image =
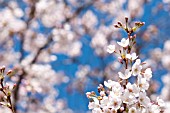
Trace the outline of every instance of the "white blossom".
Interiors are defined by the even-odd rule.
[[[141,60],[139,59],[138,58],[134,64],[133,63],[132,70],[132,74],[135,76],[140,75],[142,68],[143,67],[139,64],[141,64]]]
[[[150,105],[148,109],[148,113],[160,113],[160,111],[161,111],[159,106],[157,105]]]
[[[139,57],[135,55],[137,54],[135,53],[131,53],[133,54],[126,54],[126,58],[127,58],[133,61],[134,60]]]
[[[158,96],[156,100],[159,106],[164,107],[165,106],[165,102],[161,99],[160,99]]]
[[[92,111],[92,113],[102,113],[102,110],[99,108],[94,108]]]
[[[98,21],[96,16],[92,11],[88,10],[83,16],[82,19],[82,23],[89,28],[93,28],[97,23],[97,21]]]
[[[107,47],[107,52],[109,53],[113,53],[115,50],[115,45],[110,45],[108,46]]]
[[[122,38],[121,42],[117,42],[120,46],[125,47],[127,47],[129,44],[129,37],[128,39]]]
[[[104,96],[102,100],[100,102],[100,106],[103,108],[108,105],[109,101],[109,98],[106,96]]]
[[[146,78],[144,78],[140,76],[138,76],[138,86],[140,89],[141,90],[147,90],[149,88],[149,84]]]
[[[98,96],[93,92],[89,93],[89,92],[86,94],[89,99],[93,102],[91,107],[93,113],[111,113],[111,112],[115,113],[120,112],[125,113],[160,113],[161,110],[165,104],[163,100],[158,97],[156,102],[152,102],[150,98],[148,97],[146,93],[149,87],[149,82],[152,76],[152,73],[151,68],[147,68],[142,65],[145,63],[141,63],[141,59],[137,59],[138,57],[135,52],[131,54],[131,46],[133,46],[134,39],[133,36],[129,36],[133,38],[124,39],[126,38],[122,38],[121,42],[116,42],[122,47],[119,51],[119,52],[115,52],[115,51],[115,45],[111,45],[107,46],[107,52],[112,53],[114,52],[118,55],[118,59],[120,63],[122,63],[125,69],[123,73],[122,70],[118,72],[119,79],[117,82],[112,80],[104,81],[104,86],[99,84],[98,91],[100,95]],[[102,42],[102,44],[99,44],[95,47],[106,47],[107,42],[103,41]],[[132,74],[136,79],[133,81],[129,80],[130,76],[133,80]],[[119,22],[118,21],[118,26],[122,27],[121,23]],[[98,100],[96,105],[95,102],[96,98]],[[168,80],[167,79],[166,82],[169,86]],[[135,9],[135,7],[133,4],[133,8]],[[128,31],[128,28],[124,30]],[[96,43],[100,43],[100,40],[99,42]],[[103,37],[105,36],[104,34]],[[103,45],[101,46],[98,45]]]
[[[89,102],[89,106],[88,104],[89,109],[99,108],[99,103],[98,99],[94,98],[93,99],[94,101],[93,102]]]
[[[119,83],[111,80],[108,80],[108,82],[104,81],[104,85],[109,88],[120,88],[121,86]]]
[[[135,96],[131,95],[132,94],[128,91],[130,90],[125,90],[123,93],[122,98],[121,98],[123,102],[129,105],[135,104],[134,103],[138,100],[136,100]]]
[[[150,102],[150,101],[149,97],[146,96],[146,92],[140,92],[139,94],[139,98],[138,99],[140,103],[141,104],[146,107],[147,107]]]
[[[128,112],[129,113],[137,113],[137,111],[135,107],[131,107]]]
[[[130,75],[132,74],[130,70],[128,69],[126,69],[125,72],[125,74],[124,74],[120,72],[118,72],[120,78],[123,79],[127,79],[132,76]]]
[[[116,97],[111,98],[108,100],[110,100],[108,106],[115,110],[118,110],[119,109],[122,102],[120,98]]]
[[[137,85],[135,84],[131,84],[129,81],[126,86],[126,89],[124,90],[128,90],[131,95],[137,97],[138,97],[140,89],[139,91],[139,89]]]
[[[151,68],[147,68],[145,71],[144,76],[147,80],[150,80],[151,76],[152,78],[152,73]]]

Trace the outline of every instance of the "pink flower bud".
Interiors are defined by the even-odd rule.
[[[118,57],[118,61],[121,63],[123,63],[123,59],[120,57]]]
[[[89,98],[91,94],[91,92],[87,92],[86,94],[87,98]]]
[[[8,77],[9,76],[12,74],[12,70],[9,70],[7,73]]]
[[[118,22],[119,26],[123,26],[121,22],[119,20]]]
[[[128,17],[125,17],[125,22],[128,23]]]
[[[17,85],[16,83],[14,84],[12,89],[15,89]]]
[[[116,28],[121,28],[116,24],[113,26]]]
[[[4,73],[5,69],[5,66],[2,66],[0,69],[1,73]]]

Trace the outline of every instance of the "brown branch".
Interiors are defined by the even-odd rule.
[[[26,73],[22,67],[22,70],[21,68],[22,72],[19,76],[18,74],[19,78],[19,79],[16,85],[16,87],[13,93],[14,97],[14,101],[13,106],[14,104],[14,109],[15,113],[17,113],[17,108],[16,110],[17,105],[17,102],[19,98],[19,93],[18,95],[19,91],[19,87],[23,78],[25,77],[23,76],[27,74]],[[24,42],[25,32],[21,32],[19,33],[20,39],[20,45],[21,43],[20,50],[21,56],[19,60],[20,64],[21,62],[24,58],[24,51],[23,46]],[[28,20],[26,21],[26,25],[27,25],[26,29],[28,29],[31,21],[34,19],[35,11],[35,3],[31,5],[31,11],[30,11]]]
[[[70,22],[70,20],[75,19],[73,18],[77,17],[77,15],[81,13],[82,10],[87,8],[93,5],[95,1],[96,1],[98,0],[93,0],[89,2],[88,3],[81,6],[76,9],[76,10],[71,17],[67,18],[66,18],[65,22]],[[67,4],[66,0],[64,0],[65,5],[67,5]]]

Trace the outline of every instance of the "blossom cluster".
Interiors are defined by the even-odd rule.
[[[94,113],[154,113],[152,112],[158,113],[163,112],[163,109],[165,105],[164,101],[158,97],[157,97],[156,101],[151,100],[147,95],[147,91],[149,87],[149,82],[152,76],[152,73],[151,68],[146,68],[144,67],[145,63],[141,61],[135,52],[132,52],[133,46],[135,45],[136,41],[136,35],[132,35],[132,33],[145,24],[142,22],[137,22],[135,23],[135,27],[131,28],[128,27],[128,18],[125,18],[126,24],[127,25],[124,25],[120,22],[114,26],[117,28],[121,28],[124,29],[127,33],[128,34],[128,38],[127,39],[123,38],[120,42],[117,42],[121,49],[118,52],[115,46],[116,45],[109,45],[107,49],[108,53],[114,53],[118,54],[118,58],[119,62],[123,64],[125,69],[124,68],[123,72],[118,72],[119,77],[119,81],[111,81],[113,80],[104,81],[104,85],[100,84],[99,84],[98,88],[99,96],[94,92],[87,92],[86,94],[90,101],[88,107],[93,110],[91,111]]]
[[[5,66],[1,66],[3,67],[0,67],[0,104],[1,106],[5,106],[10,109],[11,109],[12,113],[15,113],[14,110],[11,98],[12,94],[12,91],[15,89],[16,85],[17,84],[12,84],[11,82],[11,84],[6,82],[5,84],[4,80],[5,82]],[[11,70],[10,70],[6,73],[7,76],[11,76],[15,73]]]
[[[153,65],[154,63],[153,68],[155,68],[155,70],[157,69],[161,70],[159,69],[162,68],[168,71],[167,72],[167,73],[161,77],[164,87],[161,90],[160,97],[164,100],[166,104],[165,108],[164,112],[165,110],[165,113],[169,113],[170,109],[169,110],[170,106],[169,108],[170,104],[170,91],[169,93],[170,85],[170,69],[169,71],[170,67],[169,69],[170,63],[170,58],[169,60],[170,54],[170,40],[166,40],[164,43],[163,49],[159,48],[154,48],[156,49],[152,50],[151,54],[151,58],[148,59],[148,61],[150,61]],[[153,97],[155,96],[154,94]]]
[[[88,84],[89,80],[96,83],[99,78],[103,80],[110,79],[110,78],[117,79],[118,76],[113,77],[121,64],[115,61],[108,64],[107,60],[104,60],[110,55],[106,52],[106,48],[110,43],[114,44],[117,43],[113,39],[121,37],[121,32],[113,30],[114,28],[112,24],[119,20],[121,20],[124,15],[128,16],[134,19],[135,18],[146,17],[143,14],[147,8],[143,7],[148,3],[159,5],[150,8],[148,8],[155,12],[150,14],[151,19],[156,17],[157,22],[160,22],[164,25],[152,25],[154,21],[149,22],[150,26],[142,34],[142,40],[151,40],[157,34],[163,34],[159,31],[165,31],[162,26],[169,26],[161,19],[166,19],[165,17],[157,16],[156,11],[162,10],[162,5],[155,3],[157,1],[145,0],[83,0],[24,0],[20,1],[16,0],[0,0],[0,16],[1,14],[0,23],[0,51],[0,58],[1,60],[0,65],[4,65],[7,67],[13,67],[17,72],[16,76],[11,76],[10,78],[12,82],[17,83],[16,93],[14,93],[13,100],[16,112],[35,112],[39,113],[48,112],[66,112],[70,111],[66,103],[71,103],[70,99],[62,100],[59,95],[65,88],[60,89],[60,84],[67,83],[68,88],[76,88],[82,91]],[[168,8],[169,0],[162,0],[165,4],[164,8]],[[5,109],[0,107],[0,113],[10,113]],[[77,70],[76,76],[72,78],[69,74]],[[168,69],[168,56],[163,59]],[[94,52],[95,56],[85,55]],[[68,57],[61,60],[60,55]],[[85,51],[90,47],[94,51]],[[73,69],[69,69],[68,65],[73,65]],[[57,67],[60,72],[55,72]],[[167,36],[162,36],[161,40]],[[112,50],[115,46],[110,46]],[[75,103],[80,102],[76,99]],[[94,66],[95,62],[99,64]],[[94,58],[96,61],[91,62]],[[74,94],[73,98],[77,98]],[[158,57],[160,56],[156,55],[154,56]],[[67,94],[69,92],[63,92]],[[37,98],[41,96],[41,99]]]

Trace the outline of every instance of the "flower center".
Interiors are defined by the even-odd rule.
[[[116,102],[114,102],[114,106],[117,106],[119,104]]]

